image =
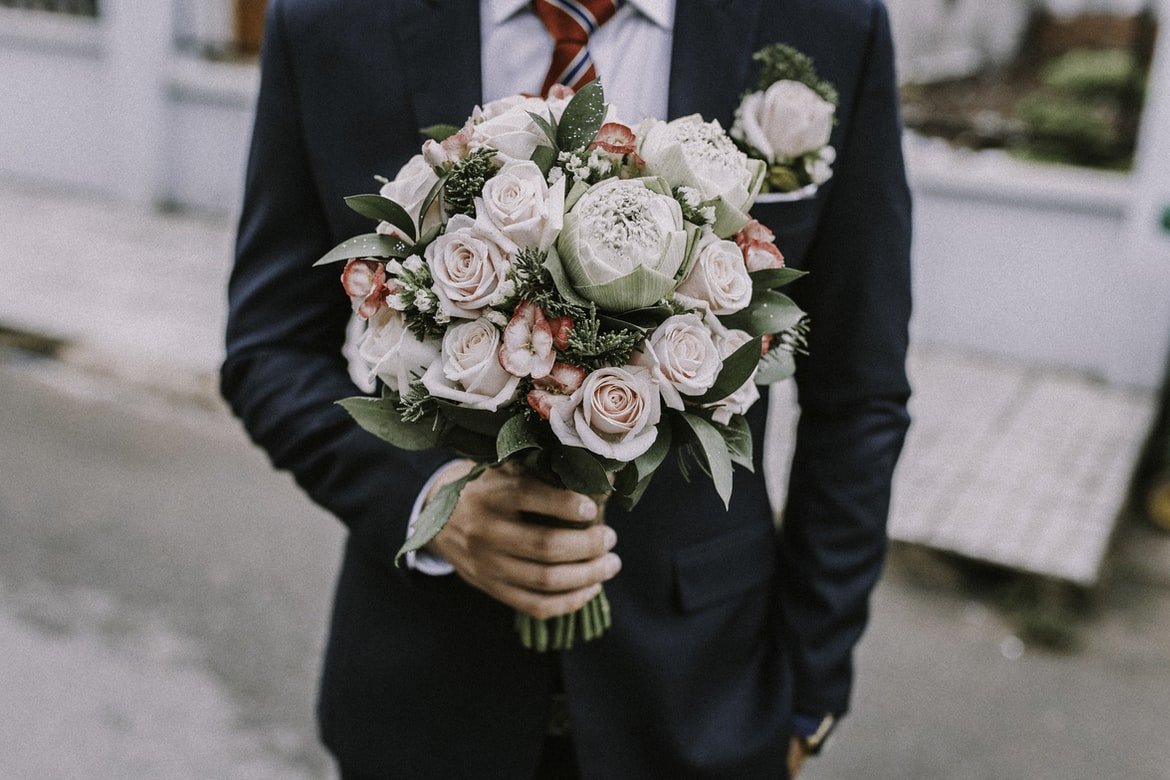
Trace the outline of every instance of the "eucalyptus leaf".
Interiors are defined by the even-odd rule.
[[[541,145],[535,148],[530,158],[538,167],[546,178],[549,172],[555,164],[557,159],[557,154],[556,150],[549,146]]]
[[[594,80],[577,91],[564,110],[557,131],[557,145],[559,149],[569,151],[582,150],[596,138],[597,134],[605,119],[606,109],[603,90],[599,80]]]
[[[786,267],[765,269],[749,273],[754,290],[771,289],[786,285],[808,274],[806,272]]]
[[[415,422],[403,422],[399,409],[390,398],[373,398],[360,396],[343,399],[337,403],[344,408],[361,428],[383,440],[401,449],[413,451],[427,450],[437,446],[440,432],[436,417],[429,415]]]
[[[349,196],[344,199],[347,205],[357,213],[375,220],[388,222],[403,231],[410,240],[414,241],[417,235],[416,229],[413,218],[409,214],[401,205],[392,200],[376,194],[359,195]]]
[[[698,445],[698,449],[704,460],[715,487],[717,493],[723,501],[726,509],[729,505],[733,485],[732,462],[723,438],[713,424],[699,416],[683,412],[677,415],[694,435]]]
[[[344,241],[316,262],[314,266],[320,266],[344,260],[367,257],[396,258],[405,258],[414,253],[414,248],[397,238],[377,233],[370,233],[357,236]]]
[[[561,446],[552,457],[552,468],[567,489],[588,495],[608,494],[612,490],[607,472],[595,456],[582,448]]]
[[[771,290],[761,290],[754,293],[751,303],[745,309],[730,315],[719,317],[724,325],[730,328],[743,330],[754,336],[783,332],[797,326],[805,317],[804,312],[787,295]]]
[[[395,556],[395,566],[401,566],[402,559],[407,553],[419,550],[433,539],[445,526],[454,510],[463,489],[467,484],[480,476],[487,468],[487,464],[477,464],[468,474],[441,487],[424,506],[406,541]]]
[[[723,365],[712,388],[697,398],[686,398],[696,403],[710,403],[721,400],[732,394],[748,381],[759,362],[761,354],[761,343],[759,337],[754,337],[738,348],[723,360]]]
[[[435,124],[419,130],[420,134],[438,142],[442,142],[462,129],[458,126],[450,124]]]
[[[519,452],[540,447],[541,427],[526,414],[521,412],[516,414],[505,422],[500,428],[496,441],[496,453],[497,461],[502,462]]]

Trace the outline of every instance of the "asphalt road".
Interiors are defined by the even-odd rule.
[[[340,525],[307,502],[285,476],[276,475],[219,405],[166,398],[44,360],[0,353],[0,724],[0,778],[67,780],[71,778],[330,778],[329,762],[316,744],[312,707],[330,590],[342,539]],[[1015,780],[1024,778],[1166,780],[1170,773],[1170,536],[1131,523],[1124,525],[1104,583],[1062,628],[1075,639],[1072,650],[1050,652],[1019,639],[1021,623],[1007,595],[1023,593],[1023,583],[999,572],[972,569],[909,548],[897,548],[874,602],[872,625],[861,647],[855,708],[825,755],[809,765],[806,780]]]

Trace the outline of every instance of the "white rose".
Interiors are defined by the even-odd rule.
[[[583,448],[602,457],[628,462],[645,453],[656,439],[661,410],[658,390],[646,369],[637,367],[598,369],[587,376],[583,384],[566,399],[551,405],[549,420],[553,432],[562,444]]]
[[[418,227],[421,220],[420,232],[424,232],[432,227],[441,223],[442,215],[437,197],[432,203],[426,215],[420,219],[419,212],[426,197],[439,179],[421,154],[415,154],[399,172],[395,179],[383,185],[379,194],[401,205],[415,222]],[[398,237],[406,241],[410,241],[398,228],[386,222],[381,222],[377,228],[377,232]]]
[[[434,281],[432,288],[438,297],[440,308],[451,317],[476,319],[486,306],[495,305],[510,266],[506,252],[478,227],[469,216],[458,214],[449,220],[445,232],[428,245],[424,253]]]
[[[531,161],[509,160],[484,186],[481,197],[475,200],[478,225],[510,255],[525,247],[547,250],[554,243],[563,223],[564,212],[565,182],[563,178],[550,188],[539,167]]]
[[[554,116],[558,115],[555,106],[539,98],[527,98],[520,96],[514,96],[489,103],[474,113],[470,145],[471,150],[487,147],[498,150],[500,160],[529,160],[536,147],[549,144],[548,137],[528,112],[547,118],[550,107],[554,109]]]
[[[513,376],[503,369],[499,360],[500,330],[485,317],[449,327],[443,338],[441,359],[431,363],[422,378],[423,385],[434,397],[454,401],[468,407],[493,411],[515,398],[520,378]]]
[[[574,290],[606,311],[626,311],[647,306],[663,298],[674,289],[676,275],[686,259],[689,241],[679,204],[657,180],[611,178],[594,185],[583,194],[564,219],[564,227],[557,242],[557,249]]]
[[[696,313],[670,316],[647,337],[644,352],[635,357],[635,363],[649,367],[667,406],[680,411],[684,409],[683,396],[700,396],[713,386],[722,368],[722,357],[710,331]]]
[[[833,124],[835,107],[803,83],[790,80],[781,80],[774,83],[764,92],[754,92],[745,97],[736,112],[731,134],[758,150],[770,163],[791,161],[807,153],[817,151],[828,144]]]
[[[436,339],[421,341],[408,329],[401,313],[390,308],[384,308],[369,320],[368,327],[358,346],[359,355],[368,364],[370,381],[376,377],[392,390],[404,395],[413,381],[417,381],[429,366],[438,359],[440,352],[440,342]]]
[[[713,409],[712,417],[714,421],[725,425],[729,424],[732,416],[736,414],[744,415],[761,396],[754,381],[756,373],[754,370],[748,380],[735,391],[725,398],[706,407]],[[726,358],[753,338],[748,332],[735,329],[722,329],[715,337],[721,357]]]
[[[717,199],[737,212],[747,212],[763,182],[766,167],[762,161],[751,159],[736,147],[717,121],[704,122],[698,114],[670,121],[648,120],[640,129],[641,142],[638,151],[645,162],[647,174],[663,177],[672,187],[688,186],[697,189],[704,200]],[[741,221],[729,230],[733,233],[742,225]]]
[[[735,242],[718,238],[709,233],[698,245],[696,258],[688,275],[678,287],[678,292],[708,302],[712,312],[718,315],[726,315],[742,310],[750,303],[752,295],[752,282],[742,252]]]

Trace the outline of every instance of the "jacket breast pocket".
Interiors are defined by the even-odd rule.
[[[695,611],[727,600],[772,581],[776,567],[776,551],[774,530],[769,525],[761,524],[742,528],[711,540],[679,550],[675,555],[674,567],[676,594],[679,608],[684,611]]]
[[[786,265],[799,268],[804,266],[804,257],[815,234],[824,200],[816,197],[792,201],[768,202],[767,195],[762,195],[756,202],[750,212],[752,217],[756,219],[774,232],[776,245],[785,258]]]

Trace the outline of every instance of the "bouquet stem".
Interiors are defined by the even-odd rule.
[[[547,619],[539,619],[522,612],[516,612],[515,627],[524,647],[537,652],[557,651],[571,649],[579,636],[582,641],[590,641],[603,635],[612,624],[610,605],[603,588],[596,596],[575,612]]]

